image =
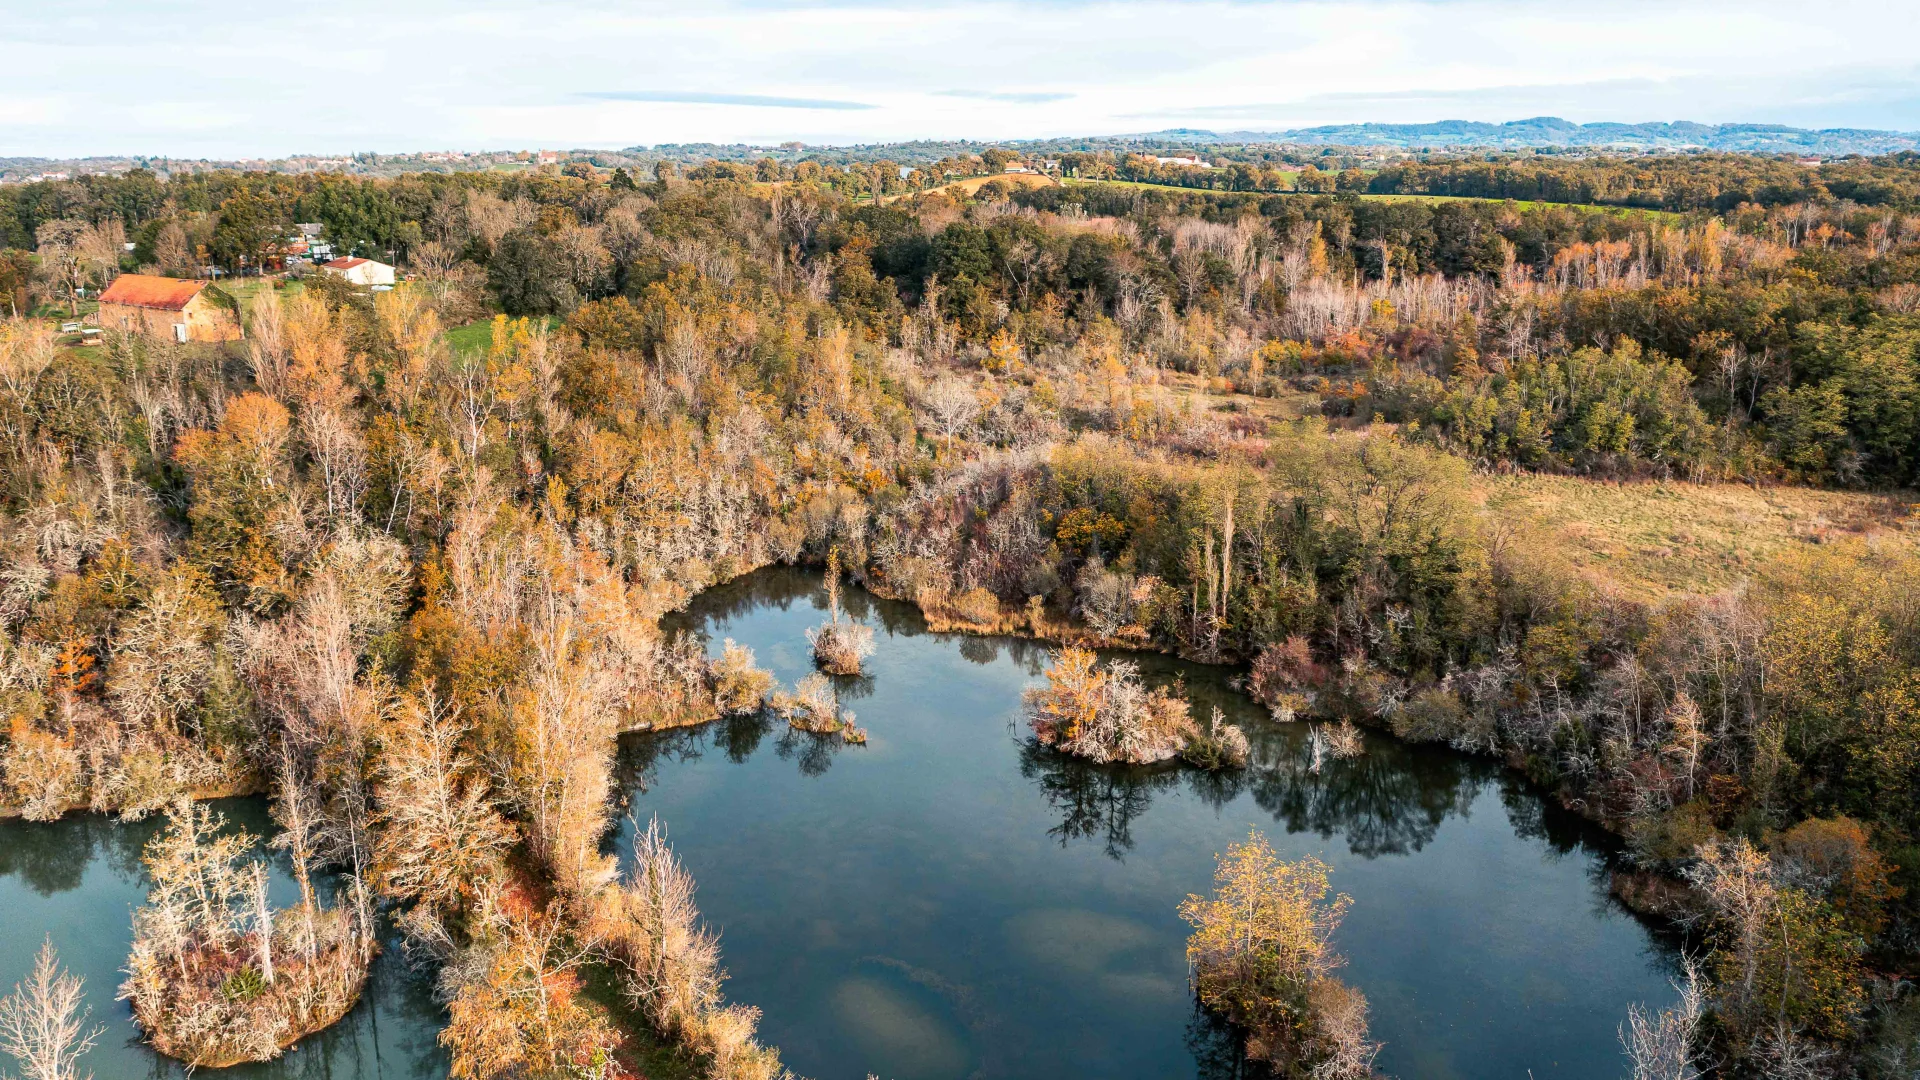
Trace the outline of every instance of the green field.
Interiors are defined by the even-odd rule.
[[[229,279],[215,283],[218,288],[236,300],[244,313],[250,313],[253,306],[262,294],[275,288],[276,282],[285,282],[278,290],[280,298],[284,300],[304,290],[305,284],[297,279],[285,278],[255,277],[242,279]]]
[[[454,353],[460,355],[482,354],[488,351],[492,343],[492,318],[487,318],[449,329],[444,332],[444,338]],[[561,318],[549,316],[546,321],[550,333],[558,330],[562,324]]]
[[[485,353],[489,348],[492,340],[491,320],[487,319],[452,328],[446,331],[444,336],[450,348],[457,354]]]

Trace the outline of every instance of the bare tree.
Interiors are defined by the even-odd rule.
[[[477,894],[478,885],[494,874],[512,838],[510,829],[494,808],[486,781],[471,758],[459,748],[466,731],[456,708],[448,709],[430,692],[422,700],[405,705],[396,719],[382,758],[374,860],[376,882],[383,893],[420,902],[440,913],[449,913]]]
[[[118,275],[126,245],[125,229],[120,219],[116,217],[83,230],[78,240],[77,255],[91,281],[104,285]]]
[[[160,228],[155,238],[153,250],[154,268],[163,274],[173,276],[197,276],[193,246],[184,227],[178,221],[169,221]]]
[[[434,240],[428,240],[412,247],[408,253],[408,265],[411,270],[427,281],[440,281],[445,279],[459,260],[459,252],[453,248]]]
[[[85,1027],[91,1008],[83,1004],[83,980],[61,969],[49,938],[40,949],[33,969],[24,983],[16,984],[13,993],[0,1001],[0,1048],[15,1058],[22,1070],[22,1080],[91,1080],[91,1073],[82,1073],[77,1062],[102,1034],[104,1026]]]
[[[303,439],[319,471],[326,495],[327,514],[330,521],[343,524],[357,521],[359,508],[367,486],[367,456],[364,443],[354,425],[329,408],[318,406],[302,411],[300,423]]]
[[[1687,878],[1702,895],[1708,908],[1724,927],[1731,941],[1740,976],[1736,986],[1730,982],[1720,989],[1743,1002],[1754,993],[1754,984],[1768,923],[1778,907],[1780,899],[1768,855],[1742,839],[1704,844],[1696,852],[1697,862],[1687,870]]]
[[[77,316],[79,297],[88,280],[89,263],[83,247],[89,228],[85,222],[71,219],[60,219],[43,223],[35,232],[36,247],[40,258],[40,272],[53,294],[67,300],[71,315]]]
[[[626,993],[663,1031],[677,1032],[695,1029],[701,1017],[720,1003],[718,937],[702,925],[694,898],[694,881],[675,856],[657,819],[653,819],[643,833],[635,826],[633,867],[621,893],[621,931],[610,944],[626,970]]]
[[[947,440],[947,447],[951,452],[954,435],[973,421],[979,410],[979,401],[971,386],[959,378],[945,376],[933,383],[923,394],[922,405],[934,420]]]
[[[1695,1032],[1705,1010],[1705,989],[1698,966],[1690,956],[1682,959],[1685,982],[1673,982],[1680,998],[1674,1006],[1654,1016],[1638,1003],[1629,1007],[1627,1018],[1619,1030],[1619,1036],[1631,1065],[1631,1080],[1696,1080],[1703,1075],[1694,1056]]]

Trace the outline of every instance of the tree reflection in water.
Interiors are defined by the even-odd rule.
[[[870,1031],[866,1016],[841,1016],[836,988],[853,963],[890,988],[903,1021],[964,1031],[978,1071],[1083,1038],[1100,1050],[1126,1045],[1131,1056],[1102,1060],[1102,1073],[1240,1080],[1269,1075],[1246,1065],[1241,1033],[1192,1006],[1182,984],[1178,927],[1162,927],[1183,893],[1205,887],[1201,854],[1223,830],[1303,834],[1331,860],[1375,860],[1351,880],[1394,902],[1367,907],[1380,915],[1373,946],[1356,957],[1379,988],[1379,1022],[1411,1061],[1526,1064],[1561,1034],[1611,1061],[1614,1021],[1583,1027],[1590,1002],[1617,1016],[1626,986],[1643,986],[1635,934],[1593,922],[1580,904],[1607,905],[1608,839],[1500,764],[1368,732],[1364,756],[1312,766],[1307,723],[1279,724],[1236,687],[1231,671],[1149,654],[1128,655],[1155,686],[1183,679],[1196,718],[1218,707],[1250,737],[1250,768],[1211,773],[1175,763],[1154,767],[1099,766],[1043,748],[1028,737],[1019,692],[1037,682],[1054,648],[1039,642],[927,632],[916,609],[846,589],[847,607],[887,637],[860,682],[835,680],[841,700],[855,699],[877,740],[852,766],[831,770],[844,744],[794,731],[776,717],[753,716],[623,741],[623,789],[687,829],[688,845],[710,857],[704,887],[729,919],[729,949],[796,1053],[860,1064],[820,1031]],[[787,685],[810,669],[802,635],[825,608],[817,574],[772,569],[705,593],[675,628],[750,645]],[[1490,899],[1516,922],[1483,926],[1480,895],[1495,872],[1530,875],[1541,851],[1579,859],[1592,887],[1562,866],[1539,874],[1552,904],[1529,905],[1510,890]],[[1573,958],[1533,947],[1538,936],[1563,928],[1603,931],[1604,944]],[[951,978],[999,1026],[987,1033],[971,1012],[903,965]],[[1513,1023],[1519,997],[1472,965],[1552,988]],[[1080,1014],[1051,987],[1056,977],[1124,1006]],[[1455,889],[1424,889],[1428,867],[1459,865]],[[1425,927],[1414,958],[1395,955],[1404,927]],[[1491,1045],[1471,1031],[1497,1024],[1511,1044]],[[667,762],[686,762],[694,775],[679,787]],[[826,912],[796,936],[793,918]],[[1441,824],[1480,809],[1471,827]],[[1590,1059],[1566,1075],[1598,1076]],[[904,966],[876,972],[882,953]]]
[[[1182,784],[1197,798],[1219,811],[1246,793],[1288,833],[1342,834],[1351,853],[1366,858],[1415,853],[1431,842],[1445,819],[1463,813],[1490,784],[1496,785],[1517,834],[1546,841],[1559,854],[1607,846],[1587,823],[1545,801],[1517,775],[1489,761],[1368,733],[1365,754],[1355,759],[1325,761],[1317,772],[1312,768],[1305,724],[1277,725],[1241,691],[1228,671],[1152,654],[1129,654],[1154,686],[1184,680],[1194,716],[1218,707],[1247,733],[1253,746],[1250,764],[1245,770],[1210,772],[1175,765],[1155,767],[1096,766],[1025,741],[1019,755],[1021,774],[1035,784],[1060,821],[1048,831],[1062,843],[1094,841],[1117,860],[1133,847],[1132,823],[1150,807],[1154,795]],[[730,719],[706,728],[629,740],[622,747],[623,773],[646,785],[659,761],[695,758],[710,738],[735,763],[745,761],[779,725],[774,751],[808,776],[824,775],[843,746],[839,740],[791,731],[765,715]],[[776,567],[702,593],[696,613],[669,615],[669,629],[693,630],[771,609],[825,609],[818,574],[798,569]],[[1037,677],[1053,652],[1048,644],[1015,638],[930,634],[918,609],[851,588],[842,595],[849,614],[886,634],[955,640],[960,656],[983,667],[1007,658]],[[876,690],[871,674],[833,679],[841,701],[864,699]]]
[[[1030,738],[1021,745],[1020,758],[1021,774],[1035,782],[1049,803],[1061,816],[1061,823],[1048,831],[1064,846],[1075,840],[1100,839],[1108,856],[1120,861],[1133,844],[1130,824],[1150,806],[1152,793],[1169,789],[1179,782],[1180,770],[1174,766],[1152,767],[1096,764],[1047,748]]]
[[[1191,1015],[1185,1029],[1184,1041],[1193,1058],[1197,1080],[1268,1080],[1275,1074],[1263,1063],[1249,1061],[1246,1056],[1244,1031],[1228,1022],[1218,1014],[1201,1006],[1195,997]]]
[[[839,733],[827,734],[807,732],[787,726],[775,744],[775,752],[780,759],[794,761],[803,776],[816,777],[825,774],[831,767],[836,753],[848,745]]]
[[[825,612],[827,605],[818,572],[791,567],[769,567],[707,590],[699,595],[696,614],[692,608],[668,614],[661,619],[662,629],[669,633],[696,630],[701,624],[734,619],[770,608],[785,612],[801,602],[809,609]],[[843,589],[841,604],[846,615],[887,635],[926,633],[925,621],[913,605],[883,601],[861,588]]]
[[[702,725],[659,732],[639,732],[623,737],[618,744],[615,761],[615,781],[626,800],[652,789],[662,763],[684,763],[700,759],[711,744],[735,764],[745,763],[777,728],[780,733],[772,745],[778,759],[794,762],[802,775],[814,777],[828,772],[837,753],[851,748],[839,734],[821,735],[795,730],[766,710],[728,718]],[[871,679],[848,678],[847,683],[864,684],[870,693]]]
[[[1416,852],[1429,843],[1447,817],[1465,813],[1481,790],[1490,770],[1464,756],[1433,752],[1419,753],[1384,737],[1368,737],[1366,752],[1357,758],[1327,760],[1314,772],[1303,729],[1286,732],[1286,739],[1261,739],[1248,771],[1254,801],[1289,832],[1311,831],[1325,839],[1342,832],[1351,853],[1367,858]]]
[[[140,858],[147,841],[160,824],[157,819],[135,824],[92,813],[74,813],[55,821],[9,829],[5,842],[0,842],[0,877],[17,876],[40,896],[51,896],[79,887],[89,865],[96,856],[103,856],[116,876],[124,877],[142,873]]]
[[[1048,833],[1066,842],[1094,839],[1116,860],[1132,848],[1131,823],[1150,807],[1153,795],[1181,784],[1217,810],[1246,792],[1289,833],[1311,831],[1326,839],[1343,833],[1351,853],[1367,858],[1414,852],[1428,844],[1447,817],[1466,812],[1489,778],[1492,767],[1453,754],[1415,752],[1384,738],[1370,738],[1368,752],[1355,759],[1326,761],[1315,773],[1302,726],[1288,730],[1269,723],[1254,739],[1252,758],[1247,769],[1209,772],[1179,765],[1148,767],[1097,765],[1042,746],[1030,738],[1021,746],[1021,773],[1034,782],[1061,820]]]

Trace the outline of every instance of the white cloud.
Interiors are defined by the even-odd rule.
[[[989,138],[1149,130],[1171,125],[1264,128],[1347,121],[1503,120],[1550,113],[1578,121],[1700,120],[1920,128],[1920,75],[1909,45],[1920,31],[1920,5],[1841,0],[1813,6],[1797,0],[1634,0],[1582,7],[1546,0],[1219,0],[978,0],[816,0],[812,3],[435,0],[288,5],[70,0],[51,10],[0,24],[0,62],[11,97],[0,100],[0,154],[145,153],[247,155],[434,147],[615,146],[671,141],[834,141],[964,137]],[[808,102],[871,104],[867,109],[805,108]]]

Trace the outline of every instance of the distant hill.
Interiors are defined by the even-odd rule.
[[[1344,148],[1344,165],[1363,165],[1398,158],[1401,151],[1431,151],[1440,158],[1476,151],[1564,150],[1574,152],[1657,152],[1699,150],[1734,153],[1807,155],[1828,158],[1851,154],[1878,155],[1920,150],[1920,133],[1851,128],[1809,129],[1770,124],[1632,123],[1575,123],[1555,116],[1498,123],[1457,120],[1418,124],[1370,123],[1317,126],[1278,131],[1217,131],[1182,127],[1144,133],[1002,140],[922,140],[887,143],[809,145],[791,141],[779,145],[699,143],[640,145],[619,149],[432,151],[297,156],[278,159],[188,160],[141,156],[104,156],[62,159],[0,155],[0,184],[73,178],[147,168],[162,176],[219,169],[294,173],[333,172],[390,177],[405,173],[519,169],[546,163],[584,162],[602,168],[624,167],[648,171],[660,160],[693,166],[711,160],[751,163],[767,157],[786,164],[810,159],[832,167],[885,162],[916,167],[1002,145],[1039,157],[1071,152],[1177,153],[1206,148],[1209,160],[1271,160],[1276,147],[1284,160],[1321,162],[1324,148]]]
[[[1457,120],[1420,124],[1373,123],[1330,125],[1271,132],[1209,133],[1180,128],[1153,135],[1193,140],[1208,137],[1223,143],[1265,142],[1341,146],[1392,146],[1404,148],[1573,148],[1698,149],[1746,153],[1881,154],[1920,148],[1920,133],[1849,128],[1809,129],[1767,124],[1704,124],[1686,121],[1666,123],[1575,123],[1556,117],[1540,117],[1500,123]]]

